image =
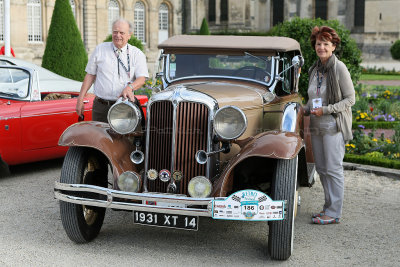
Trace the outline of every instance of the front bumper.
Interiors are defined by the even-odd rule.
[[[193,198],[183,195],[155,193],[135,193],[116,190],[93,185],[81,184],[70,184],[62,183],[55,181],[55,198],[65,202],[84,205],[123,210],[129,210],[155,212],[170,214],[176,214],[192,216],[212,217],[212,202],[217,198]],[[160,202],[174,204],[182,204],[186,207],[168,207],[144,204],[143,203]]]

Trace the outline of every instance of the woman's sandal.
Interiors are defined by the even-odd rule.
[[[325,225],[330,224],[338,224],[339,222],[339,218],[325,219],[327,220],[323,219],[319,218],[321,217],[315,217],[317,218],[312,218],[312,222],[315,224]]]
[[[312,218],[315,218],[324,216],[324,212],[319,212],[321,213],[314,213],[312,214]]]

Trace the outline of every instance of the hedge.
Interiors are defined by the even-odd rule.
[[[207,21],[205,18],[203,18],[201,26],[199,33],[201,35],[210,35],[210,33]]]
[[[390,51],[393,59],[400,60],[400,40],[398,40],[391,46]]]
[[[56,0],[53,12],[45,49],[42,61],[42,67],[60,75],[74,80],[83,81],[86,74],[85,72],[85,68],[88,61],[88,57],[79,31],[74,18],[70,4],[68,0]]]
[[[319,18],[316,19],[302,18],[295,17],[289,21],[286,21],[273,27],[268,34],[274,36],[283,36],[292,38],[296,40],[300,43],[301,49],[305,62],[304,66],[302,68],[299,85],[299,91],[304,98],[308,99],[307,91],[308,87],[308,70],[317,59],[318,58],[315,51],[311,46],[310,39],[311,32],[314,26],[328,26],[335,29],[341,39],[341,44],[336,49],[334,53],[347,67],[350,73],[354,85],[356,85],[361,75],[362,69],[360,65],[361,61],[361,52],[356,43],[355,40],[350,37],[350,31],[336,20],[323,20]]]
[[[132,34],[131,38],[128,41],[129,44],[136,47],[142,51],[143,52],[144,52],[144,48],[142,42]],[[112,36],[113,35],[109,34],[104,41],[105,42],[112,42]]]
[[[383,121],[366,121],[364,122],[353,122],[352,125],[352,129],[356,129],[360,128],[359,125],[365,126],[364,127],[364,129],[394,129],[396,126],[400,124],[400,122],[398,121],[393,122]]]
[[[379,158],[375,158],[367,156],[362,155],[346,154],[345,153],[344,160],[346,162],[350,162],[354,163],[370,165],[388,168],[396,169],[400,169],[400,160],[394,160]]]

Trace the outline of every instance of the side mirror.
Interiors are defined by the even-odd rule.
[[[294,56],[292,60],[292,66],[301,67],[304,65],[304,58],[301,56],[297,56],[299,55],[295,56]]]
[[[283,77],[281,75],[285,72],[294,67],[297,68],[299,68],[303,66],[304,64],[304,58],[301,56],[297,55],[292,58],[292,65],[291,65],[285,69],[280,72],[275,78],[276,79],[280,81],[283,81]]]

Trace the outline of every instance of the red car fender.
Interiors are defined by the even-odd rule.
[[[134,148],[133,144],[129,141],[127,137],[117,134],[111,129],[107,123],[92,121],[88,121],[86,122],[81,122],[73,124],[64,131],[59,140],[58,144],[61,146],[75,146],[90,147],[96,149],[104,154],[109,160],[112,165],[114,178],[117,178],[119,175],[128,170],[137,172],[136,166],[130,161],[130,155]]]
[[[241,151],[234,157],[230,161],[216,184],[212,193],[213,196],[217,196],[224,197],[231,190],[233,182],[233,171],[236,165],[237,165],[244,160],[251,157],[261,157],[281,159],[291,159],[295,157],[304,146],[304,143],[301,137],[298,133],[270,131],[269,132],[265,132],[247,140],[235,142],[242,147]]]

